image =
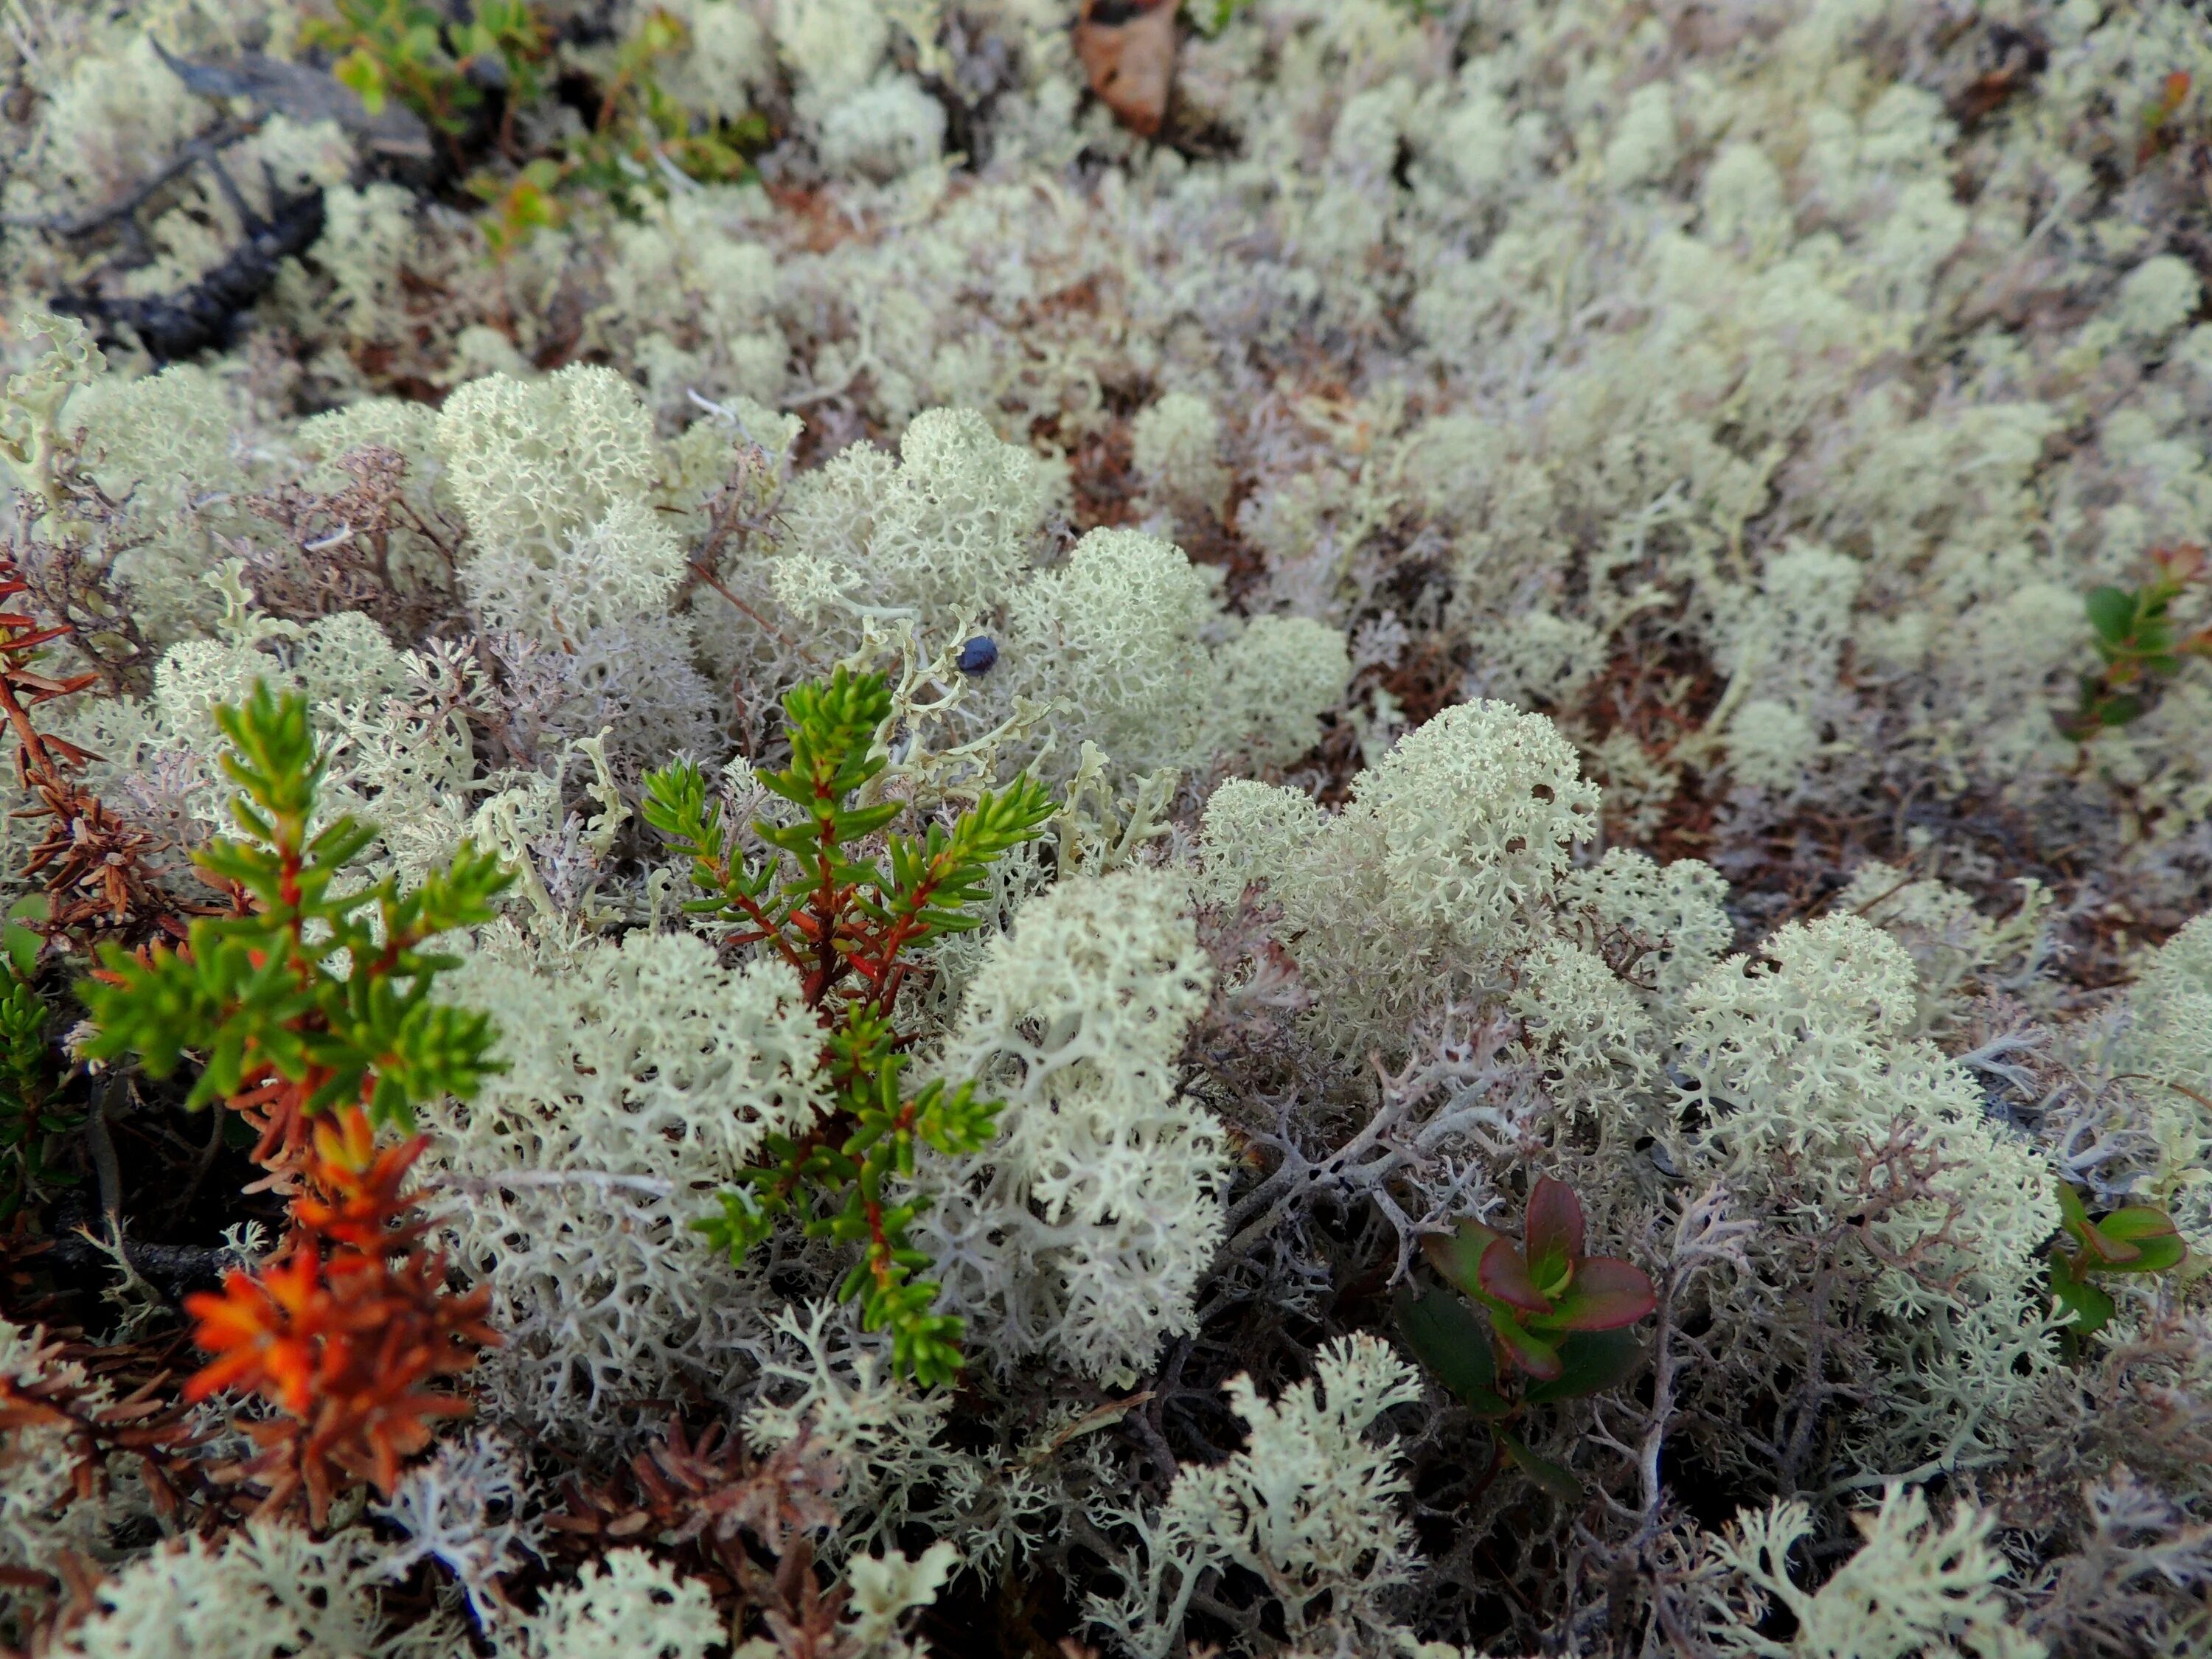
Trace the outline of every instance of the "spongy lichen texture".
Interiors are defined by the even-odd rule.
[[[1023,1362],[1065,1364],[1079,1372],[1133,1380],[1168,1336],[1188,1333],[1199,1280],[1221,1237],[1228,1162],[1222,1125],[1177,1093],[1177,1054],[1206,1000],[1212,973],[1173,883],[1152,872],[1128,870],[1062,884],[1026,905],[969,983],[940,1060],[950,1076],[980,1078],[1008,1101],[999,1139],[987,1152],[928,1177],[937,1196],[920,1233],[948,1287],[947,1304],[965,1313],[981,1347],[1004,1369]]]
[[[1347,1047],[1399,1036],[1419,996],[1441,976],[1475,972],[1529,940],[1527,916],[1539,910],[1570,866],[1575,845],[1589,837],[1599,791],[1580,778],[1577,758],[1548,720],[1491,701],[1450,708],[1405,738],[1356,781],[1346,810],[1330,817],[1291,789],[1243,782],[1224,783],[1208,801],[1200,848],[1207,893],[1224,901],[1256,879],[1282,909],[1288,936],[1301,940],[1300,967],[1322,997],[1317,1015]]]
[[[478,951],[451,982],[454,998],[492,1012],[501,1027],[503,1073],[472,1102],[431,1115],[432,1161],[474,1184],[453,1211],[449,1237],[462,1263],[491,1287],[508,1344],[491,1362],[490,1385],[512,1419],[544,1422],[573,1440],[620,1429],[635,1405],[684,1383],[724,1386],[719,1355],[743,1316],[735,1277],[687,1222],[698,1194],[737,1177],[769,1131],[798,1132],[811,1123],[827,1093],[817,1070],[819,1036],[790,968],[775,962],[726,970],[696,936],[641,933],[536,958],[510,936]]]
[[[302,32],[324,0],[22,0],[0,32],[1,544],[29,584],[7,605],[70,628],[30,672],[95,680],[25,711],[152,855],[181,915],[216,908],[189,855],[234,823],[215,710],[262,682],[311,702],[327,810],[376,825],[364,873],[416,880],[472,838],[516,875],[498,920],[455,938],[441,996],[497,1022],[501,1073],[421,1112],[420,1197],[457,1289],[483,1288],[503,1341],[463,1384],[480,1422],[448,1431],[389,1502],[341,1500],[322,1536],[191,1484],[177,1513],[128,1457],[25,1407],[0,1444],[0,1642],[66,1655],[921,1659],[928,1651],[1366,1659],[1690,1652],[1834,1659],[2197,1652],[2212,1577],[2212,23],[2200,6],[2074,1],[1185,0],[1165,128],[1146,139],[1117,121],[1085,67],[1117,9],[1060,0],[536,0],[549,95],[398,151]],[[781,699],[842,667],[893,687],[868,795],[921,835],[1026,769],[1060,806],[892,1000],[909,1080],[973,1081],[999,1108],[989,1144],[887,1181],[968,1362],[956,1388],[918,1389],[839,1294],[852,1244],[787,1220],[736,1265],[695,1225],[779,1135],[810,1146],[833,1087],[800,968],[690,909],[692,871],[642,819],[646,772],[697,762],[739,858],[798,809],[762,783],[790,757]],[[167,1084],[83,1066],[69,988],[87,963],[53,943],[34,975],[60,1115],[106,1134],[51,1132],[66,1176],[22,1208],[23,1272],[83,1279],[52,1329],[0,1323],[0,1414],[41,1389],[100,1410],[186,1359],[171,1285],[100,1254],[101,1225],[224,1266],[255,1252],[209,1221],[233,1162]],[[1471,1220],[1510,1233],[1540,1176],[1578,1194],[1593,1253],[1631,1260],[1659,1287],[1628,1381],[1486,1424],[1401,1340],[1400,1298],[1435,1283],[1421,1242]],[[648,1466],[674,1420],[781,1471],[666,1524],[586,1536],[573,1495]],[[2172,1272],[2100,1274],[2110,1323],[2069,1334],[2050,1293],[2062,1184],[2094,1212],[2160,1209],[2191,1252]],[[233,271],[265,215],[319,196],[320,231],[179,362],[100,315]],[[2070,725],[2107,672],[2087,596],[2179,571],[2169,641],[2100,730]],[[786,1580],[823,1596],[802,1633],[707,1561],[715,1544],[775,1534]],[[0,819],[0,909],[40,887],[34,798]],[[234,1464],[250,1419],[197,1405],[193,1470]],[[610,161],[617,98],[651,85],[658,138]],[[533,155],[550,223],[513,221]],[[218,70],[283,96],[194,91]]]

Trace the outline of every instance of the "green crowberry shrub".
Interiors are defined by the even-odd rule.
[[[755,819],[750,828],[766,850],[757,861],[737,856],[719,802],[709,803],[700,768],[684,761],[647,776],[646,818],[690,859],[692,885],[702,893],[686,909],[732,925],[732,945],[764,946],[800,975],[806,1004],[824,1028],[823,1066],[835,1090],[834,1109],[801,1135],[770,1134],[766,1160],[721,1197],[721,1213],[696,1224],[735,1260],[767,1237],[780,1216],[797,1212],[808,1235],[864,1247],[840,1288],[841,1300],[860,1297],[865,1326],[892,1333],[895,1366],[927,1384],[947,1381],[960,1369],[961,1318],[931,1312],[939,1285],[916,1274],[929,1261],[907,1237],[918,1200],[892,1196],[886,1183],[912,1177],[917,1142],[949,1156],[974,1152],[990,1143],[1002,1102],[978,1098],[975,1082],[933,1079],[909,1092],[903,1080],[909,1036],[896,1027],[896,1003],[922,946],[981,925],[966,908],[984,896],[992,861],[1040,834],[1055,807],[1045,787],[1024,775],[1002,791],[985,793],[948,828],[933,823],[918,837],[890,830],[907,804],[872,799],[869,786],[889,763],[878,738],[892,714],[892,694],[883,676],[838,670],[828,682],[797,686],[783,699],[791,763],[760,782],[798,811],[793,822]]]
[[[513,879],[495,856],[464,843],[447,865],[408,891],[393,878],[362,884],[352,870],[378,832],[349,815],[316,822],[326,757],[317,746],[304,696],[277,696],[259,681],[243,706],[217,708],[215,717],[233,746],[221,766],[241,793],[230,807],[240,836],[217,838],[194,857],[202,875],[234,896],[240,915],[194,920],[185,947],[133,955],[111,945],[79,993],[99,1030],[84,1051],[94,1060],[134,1055],[149,1076],[167,1078],[190,1057],[202,1066],[185,1103],[194,1108],[220,1098],[256,1120],[263,1133],[256,1158],[291,1163],[304,1151],[309,1117],[332,1109],[357,1104],[374,1123],[412,1129],[414,1107],[436,1095],[469,1096],[489,1070],[495,1036],[488,1016],[432,1000],[434,980],[459,959],[428,947],[438,936],[490,920],[493,900]]]

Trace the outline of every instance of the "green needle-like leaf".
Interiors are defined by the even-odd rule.
[[[258,903],[248,915],[194,921],[185,951],[158,946],[143,958],[108,946],[98,975],[78,987],[98,1030],[86,1051],[102,1060],[135,1054],[150,1076],[167,1076],[191,1054],[202,1064],[185,1103],[197,1107],[239,1092],[257,1076],[313,1085],[302,1103],[311,1112],[365,1099],[373,1121],[411,1125],[415,1106],[438,1095],[471,1096],[491,1070],[495,1034],[486,1016],[430,1002],[433,981],[459,961],[422,947],[432,936],[485,921],[510,878],[495,858],[465,845],[447,865],[405,893],[390,880],[339,891],[379,836],[375,828],[342,815],[312,833],[324,764],[302,696],[277,696],[260,682],[243,705],[215,711],[233,746],[222,765],[242,791],[233,816],[255,841],[218,838],[197,855],[203,870],[237,884]],[[375,913],[382,926],[371,932],[363,913]]]

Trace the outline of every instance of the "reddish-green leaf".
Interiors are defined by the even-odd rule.
[[[1511,1404],[1497,1393],[1491,1331],[1461,1297],[1442,1288],[1431,1288],[1417,1296],[1401,1295],[1398,1308],[1398,1327],[1412,1351],[1450,1390],[1482,1417],[1502,1417],[1511,1411]]]
[[[2094,1270],[2118,1273],[2154,1273],[2166,1272],[2181,1264],[2188,1254],[2185,1242],[2175,1234],[2145,1238],[2131,1248],[2136,1251],[2131,1260],[2094,1263]]]
[[[2124,1240],[2112,1237],[2104,1233],[2098,1225],[2093,1224],[2084,1233],[2082,1242],[2088,1254],[2094,1258],[2094,1266],[2110,1270],[2122,1270],[2136,1261],[2142,1253],[2138,1248]]]
[[[1465,1218],[1453,1234],[1425,1236],[1421,1241],[1424,1254],[1441,1276],[1461,1289],[1473,1294],[1480,1289],[1480,1264],[1485,1251],[1500,1235],[1477,1220]]]
[[[1507,1238],[1495,1238],[1483,1253],[1479,1267],[1480,1290],[1515,1309],[1534,1314],[1550,1313],[1554,1304],[1537,1287],[1519,1250]]]
[[[1569,1291],[1559,1300],[1554,1312],[1539,1322],[1544,1328],[1588,1332],[1607,1331],[1633,1324],[1654,1311],[1656,1291],[1646,1274],[1627,1261],[1613,1258],[1587,1258],[1577,1263]]]
[[[2096,1224],[2097,1230],[2110,1238],[2132,1243],[2148,1238],[2173,1236],[2177,1230],[2171,1218],[2163,1211],[2149,1206],[2128,1206],[2101,1218]]]
[[[1524,1237],[1525,1256],[1530,1273],[1539,1284],[1550,1286],[1564,1276],[1563,1270],[1581,1256],[1584,1245],[1584,1218],[1578,1199],[1566,1184],[1547,1176],[1535,1181],[1527,1203]]]
[[[1505,1312],[1492,1308],[1488,1311],[1494,1333],[1510,1361],[1519,1369],[1540,1380],[1556,1379],[1563,1374],[1562,1362],[1555,1347],[1527,1330]]]
[[[2130,1206],[2095,1222],[2093,1232],[2106,1246],[2104,1266],[2107,1271],[2137,1273],[2162,1273],[2179,1264],[2188,1253],[2170,1217],[2161,1210],[2148,1206]],[[2133,1253],[2118,1257],[2107,1253],[2116,1245]]]

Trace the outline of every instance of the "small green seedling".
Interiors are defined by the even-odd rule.
[[[538,101],[545,88],[541,66],[550,55],[550,45],[543,20],[528,0],[477,0],[464,20],[422,0],[331,0],[333,15],[307,19],[302,39],[339,53],[332,73],[357,94],[372,116],[395,98],[450,138],[465,132],[486,96],[479,82],[503,88],[509,112]]]
[[[566,177],[562,164],[548,157],[537,157],[507,178],[483,173],[469,179],[465,187],[486,203],[488,210],[478,222],[495,263],[505,263],[540,230],[556,228],[564,222],[566,211],[555,195]]]
[[[2190,1252],[2166,1212],[2149,1206],[2130,1205],[2092,1220],[2081,1194],[2062,1181],[2057,1188],[2063,1236],[2047,1252],[2051,1291],[2057,1310],[2072,1316],[2061,1335],[2069,1358],[2079,1358],[2083,1340],[2100,1333],[2117,1312],[2114,1299],[2092,1277],[2110,1274],[2166,1273],[2185,1264]]]
[[[26,1200],[41,1192],[74,1184],[78,1176],[53,1162],[58,1149],[83,1122],[82,1115],[67,1110],[53,1099],[59,1082],[50,1039],[51,1010],[33,983],[45,937],[40,927],[49,915],[47,896],[34,892],[20,897],[9,908],[1,934],[6,961],[0,968],[0,1223],[10,1219]]]
[[[82,1049],[92,1060],[135,1059],[150,1078],[163,1079],[189,1064],[199,1067],[185,1107],[226,1102],[263,1128],[257,1159],[296,1165],[306,1157],[315,1115],[357,1104],[373,1122],[412,1130],[414,1106],[447,1094],[469,1098],[487,1074],[503,1070],[489,1017],[439,1000],[434,985],[461,959],[435,947],[444,937],[492,920],[495,900],[514,879],[496,855],[466,844],[409,889],[392,875],[371,883],[359,871],[380,831],[347,815],[322,813],[328,750],[318,742],[307,699],[257,682],[246,702],[212,711],[230,746],[220,765],[239,792],[229,805],[235,834],[214,837],[192,859],[214,886],[240,896],[241,914],[195,919],[184,949],[159,945],[137,955],[110,943],[76,992],[99,1030]]]
[[[1218,37],[1237,15],[1249,9],[1253,0],[1185,0],[1184,15],[1193,27],[1209,38]]]
[[[2160,154],[2184,141],[2183,123],[2176,119],[2188,101],[2193,79],[2187,70],[2169,71],[2161,84],[2160,96],[2142,112],[2142,134],[2135,160],[2140,169]]]
[[[763,147],[769,137],[765,120],[755,114],[734,123],[715,123],[699,117],[665,88],[659,78],[663,69],[682,60],[691,46],[690,30],[681,19],[661,7],[647,10],[618,48],[591,129],[568,143],[568,183],[599,191],[624,210],[635,210],[642,198],[665,193],[668,168],[701,183],[735,183],[752,175],[747,151]]]
[[[1463,1220],[1455,1233],[1425,1237],[1424,1251],[1437,1271],[1464,1296],[1433,1286],[1401,1301],[1399,1326],[1410,1348],[1495,1434],[1498,1449],[1540,1486],[1567,1503],[1580,1499],[1582,1485],[1570,1471],[1535,1455],[1512,1429],[1533,1406],[1603,1392],[1632,1375],[1643,1355],[1629,1328],[1654,1311],[1657,1295],[1649,1276],[1623,1259],[1584,1255],[1584,1218],[1579,1201],[1565,1182],[1540,1176],[1530,1191],[1520,1243],[1475,1220]]]
[[[45,939],[45,925],[50,917],[52,906],[46,892],[34,892],[21,896],[8,909],[4,924],[0,926],[0,951],[4,951],[7,964],[17,979],[27,981],[33,976]]]
[[[2212,657],[2212,626],[2184,635],[2171,612],[2173,605],[2208,570],[2205,548],[2189,546],[2153,552],[2158,574],[2136,590],[2105,585],[2089,592],[2084,608],[2094,633],[2094,647],[2104,665],[2098,673],[2081,676],[2077,708],[2053,715],[2063,734],[2084,743],[2101,731],[2128,725],[2145,714],[2160,690],[2190,657]]]

